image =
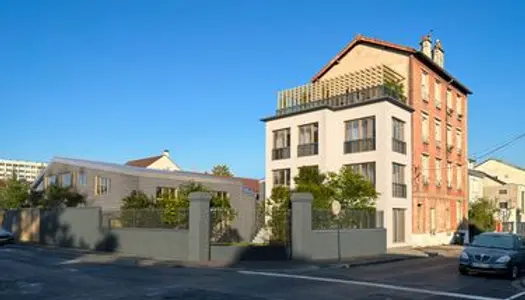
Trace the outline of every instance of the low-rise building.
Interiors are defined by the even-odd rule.
[[[476,165],[473,169],[481,171],[507,183],[521,184],[525,185],[525,168],[509,163],[499,159],[491,158]]]

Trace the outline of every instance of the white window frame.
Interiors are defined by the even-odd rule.
[[[316,122],[317,123],[313,123],[302,125],[301,124],[298,128],[299,134],[299,141],[298,145],[303,145],[314,144],[318,143],[319,133],[318,123]]]
[[[458,118],[461,118],[462,114],[463,116],[462,105],[462,96],[458,94],[456,94],[456,107]]]
[[[441,82],[438,80],[436,80],[434,84],[434,96],[436,108],[441,108],[442,99],[441,96],[441,90],[442,92],[441,86]]]
[[[451,162],[447,162],[447,187],[450,188],[452,187],[453,173],[453,167]]]
[[[451,109],[453,108],[452,103],[452,91],[449,87],[449,89],[447,89],[446,95],[447,109]]]
[[[442,163],[441,159],[437,158],[435,160],[435,172],[436,182],[436,186],[441,186],[442,180]]]
[[[60,174],[60,185],[63,187],[71,187],[73,184],[73,175],[70,171],[69,173],[64,173]],[[65,182],[68,175],[69,177],[69,182],[66,186]]]
[[[87,174],[85,173],[79,173],[78,175],[77,182],[78,186],[83,186],[87,185]]]
[[[424,70],[422,70],[421,77],[421,94],[422,100],[428,102],[429,100],[429,82],[428,77],[429,79],[429,74]]]
[[[421,121],[423,142],[426,143],[428,143],[429,139],[429,116],[427,113],[423,112],[421,115],[422,117]]]
[[[461,165],[457,165],[456,168],[456,185],[458,190],[461,190],[462,188],[462,167]]]
[[[99,176],[95,176],[94,181],[95,181],[94,190],[96,196],[109,194],[111,189],[111,179],[107,177]]]
[[[272,182],[274,187],[279,186],[285,186],[289,187],[290,186],[291,176],[291,170],[288,168],[285,168],[281,169],[276,169],[272,171]]]
[[[422,154],[421,160],[422,158],[421,166],[422,164],[422,170],[423,182],[425,185],[428,184],[429,178],[429,156],[425,154]]]
[[[458,153],[461,153],[462,149],[462,131],[460,129],[456,129],[456,142]]]
[[[442,135],[441,120],[440,120],[436,118],[434,121],[435,135],[436,146],[441,147]]]

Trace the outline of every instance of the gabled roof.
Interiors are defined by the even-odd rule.
[[[126,165],[130,166],[139,167],[145,168],[149,166],[164,156],[160,155],[158,156],[154,156],[130,161],[126,162]]]
[[[418,59],[446,80],[451,82],[451,84],[466,94],[473,94],[470,90],[437,64],[431,59],[421,52],[411,47],[396,44],[373,38],[366,37],[361,35],[358,35],[344,48],[310,80],[314,82],[318,80],[334,66],[338,64],[340,60],[356,46],[360,44],[365,44],[372,45],[404,53],[410,55],[412,55]]]
[[[155,169],[150,169],[142,167],[138,167],[113,163],[68,158],[54,157],[50,162],[46,168],[46,170],[39,175],[32,185],[32,188],[36,187],[46,173],[48,169],[52,167],[54,163],[58,163],[91,169],[124,174],[135,176],[150,177],[188,181],[192,180],[197,182],[201,180],[208,182],[242,185],[241,181],[233,178],[225,177],[221,177],[202,173],[183,171],[179,171],[175,172]]]
[[[481,165],[484,164],[489,161],[494,161],[511,167],[521,171],[525,172],[525,168],[521,167],[511,163],[506,162],[500,159],[494,158],[489,158],[480,163],[475,166],[476,168]]]
[[[468,172],[469,175],[474,176],[481,178],[485,178],[486,177],[502,185],[508,184],[494,176],[488,174],[484,172],[479,170],[469,169]]]

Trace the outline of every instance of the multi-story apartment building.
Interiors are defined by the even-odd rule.
[[[270,195],[274,185],[284,185],[294,187],[293,177],[297,175],[301,166],[316,166],[323,172],[338,171],[344,166],[350,166],[373,183],[380,195],[376,203],[377,210],[383,211],[384,218],[383,223],[387,230],[387,245],[405,245],[409,239],[411,220],[410,190],[406,187],[411,185],[411,148],[406,146],[411,142],[411,116],[412,110],[406,103],[406,96],[391,89],[389,84],[402,82],[405,78],[383,64],[343,74],[330,80],[298,87],[279,93],[278,110],[274,116],[264,119],[266,123],[266,195]]]
[[[29,182],[33,182],[37,177],[46,167],[46,163],[28,161],[16,160],[0,159],[0,180],[5,180],[12,177],[14,173],[19,180],[25,180]]]
[[[467,95],[471,94],[470,90],[444,70],[444,52],[439,40],[433,46],[429,36],[423,37],[420,50],[358,35],[355,39],[313,77],[310,85],[279,93],[277,116],[266,119],[266,156],[267,196],[275,184],[293,185],[292,179],[300,165],[317,165],[323,170],[333,170],[348,164],[359,164],[358,169],[367,174],[372,162],[376,188],[383,196],[378,201],[377,208],[385,211],[385,226],[388,232],[388,245],[400,244],[393,231],[399,229],[398,220],[398,209],[402,209],[408,219],[405,229],[412,235],[403,242],[414,244],[436,244],[450,241],[452,232],[461,224],[467,213]],[[397,86],[396,90],[406,97],[406,105],[401,101],[385,101],[376,96],[365,98],[358,104],[338,100],[345,97],[354,98],[371,88],[384,85],[391,87],[393,81]],[[403,183],[409,187],[405,197],[391,197],[396,189],[400,165],[404,173]],[[396,152],[399,124],[403,124],[403,139],[407,144],[405,157]],[[374,80],[376,67],[384,70],[383,81]],[[354,153],[346,148],[353,147],[370,151]],[[344,139],[344,147],[337,144],[340,139]],[[374,147],[370,146],[370,140],[374,140]]]

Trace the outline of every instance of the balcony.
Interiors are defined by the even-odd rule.
[[[278,148],[272,149],[272,160],[277,160],[286,159],[290,158],[290,147],[285,147],[287,148]]]
[[[406,154],[406,142],[393,138],[392,141],[392,151],[397,152],[402,154]]]
[[[350,153],[354,153],[370,151],[375,151],[376,147],[375,141],[375,137],[373,138],[369,138],[356,140],[346,141],[344,144],[344,152],[345,154]]]
[[[317,155],[318,153],[318,143],[312,143],[310,144],[304,144],[298,145],[297,150],[297,156],[299,157]]]
[[[384,65],[375,66],[340,75],[336,77],[307,84],[278,92],[278,108],[275,115],[280,116],[305,111],[317,108],[322,108],[339,109],[387,97],[406,103],[403,83],[404,77],[390,68]]]
[[[407,196],[407,185],[405,184],[397,183],[393,183],[393,187],[392,185],[393,191],[392,196],[398,198],[406,198]]]

